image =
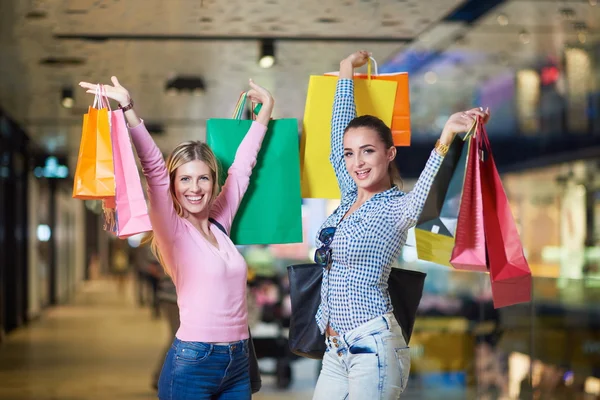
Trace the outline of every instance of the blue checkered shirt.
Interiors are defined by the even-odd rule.
[[[326,220],[321,229],[333,226],[337,227],[331,246],[333,263],[329,271],[324,271],[321,293],[321,302],[316,317],[320,330],[324,332],[328,323],[338,334],[344,334],[368,321],[393,311],[387,283],[392,266],[399,256],[406,241],[409,228],[414,227],[422,210],[431,185],[443,158],[433,150],[413,190],[408,193],[403,192],[395,186],[370,198],[361,207],[341,221],[357,198],[357,186],[346,169],[343,154],[343,133],[349,122],[356,117],[353,80],[339,78],[333,107],[330,160],[334,168],[342,196],[339,208]],[[322,246],[317,234],[316,247]]]

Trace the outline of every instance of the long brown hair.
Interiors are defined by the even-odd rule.
[[[354,118],[345,128],[344,135],[349,129],[362,127],[371,129],[377,133],[380,139],[384,144],[387,149],[394,146],[391,129],[380,119],[371,115],[365,115]],[[393,159],[389,164],[388,171],[391,186],[396,185],[400,188],[402,188],[403,183],[398,169]]]
[[[219,165],[216,157],[210,147],[205,143],[198,141],[187,141],[178,145],[171,153],[167,159],[166,164],[170,182],[169,186],[169,190],[173,203],[176,212],[180,217],[184,217],[185,211],[176,196],[174,184],[177,170],[180,166],[192,161],[199,160],[207,164],[211,172],[211,178],[213,182],[212,195],[208,206],[210,206],[218,194],[220,189],[219,182]],[[171,271],[162,256],[159,250],[159,245],[153,232],[144,238],[143,243],[151,242],[151,250],[160,263],[167,274],[171,277]]]

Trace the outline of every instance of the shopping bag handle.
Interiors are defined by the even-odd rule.
[[[92,106],[93,108],[97,108],[97,106],[101,108],[104,108],[102,107],[101,90],[101,86],[98,82],[98,84],[96,84],[95,96],[94,101]]]
[[[468,131],[466,133],[464,137],[463,136],[463,141],[467,141],[468,140],[472,137],[476,137],[477,135],[478,126],[479,122],[479,116],[472,124]]]
[[[367,79],[370,80],[371,80],[372,74],[371,72],[373,63],[374,67],[375,72],[373,76],[377,76],[378,74],[378,66],[376,61],[373,57],[369,57],[369,59],[367,65]]]
[[[109,111],[112,112],[108,96],[107,97],[105,86],[101,84],[100,86],[101,88],[101,97],[103,101],[106,108],[108,108]]]
[[[110,111],[112,111],[109,101],[108,97],[106,94],[106,90],[103,84],[97,84],[97,87],[95,91],[95,95],[94,102],[92,107],[96,109],[98,105],[98,109],[106,108]]]
[[[476,121],[474,124],[475,128],[470,136],[474,137],[475,141],[476,147],[479,153],[479,160],[483,162],[485,157],[484,158],[484,154],[487,154],[487,158],[493,160],[493,156],[490,142],[483,122],[481,117],[477,117]]]
[[[241,119],[243,115],[243,111],[246,105],[247,97],[247,92],[242,92],[240,95],[232,116],[232,119],[241,120]],[[253,101],[251,105],[252,106],[251,119],[254,120],[256,119],[255,112],[254,113],[255,106]]]

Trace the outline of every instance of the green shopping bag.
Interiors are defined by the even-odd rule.
[[[236,245],[262,244],[278,244],[302,242],[299,144],[298,123],[296,119],[279,119],[270,121],[268,129],[251,176],[249,186],[234,220],[230,237]],[[251,126],[252,120],[241,120],[246,100],[244,93],[238,102],[233,119],[208,119],[207,124],[207,142],[212,149],[220,163],[222,170],[227,171],[233,162],[238,147]],[[220,178],[223,185],[227,173]]]

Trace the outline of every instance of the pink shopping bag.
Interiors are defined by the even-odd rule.
[[[107,229],[113,232],[120,238],[126,238],[136,234],[152,230],[146,202],[128,130],[122,110],[110,111],[109,113],[113,151],[116,189],[114,199],[107,199],[104,203],[105,210],[114,208],[117,213],[105,212],[107,219]],[[109,216],[114,215],[114,219]]]

